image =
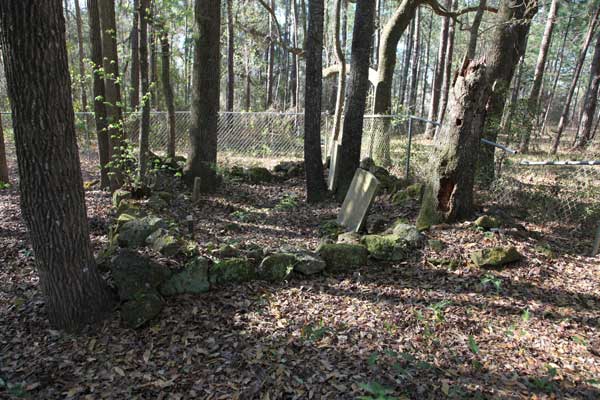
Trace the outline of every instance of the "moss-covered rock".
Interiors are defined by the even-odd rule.
[[[388,170],[380,166],[373,166],[368,170],[379,180],[380,184],[379,188],[388,192],[392,192],[396,187],[398,180],[395,176],[391,175]]]
[[[180,240],[174,236],[168,233],[165,229],[160,228],[156,230],[146,238],[146,243],[151,246],[152,249],[158,252],[167,257],[171,257],[176,255],[184,250],[184,243]]]
[[[375,259],[385,261],[401,261],[407,258],[410,252],[411,247],[403,240],[399,236],[392,234],[386,235],[366,235],[362,237],[361,241],[366,247],[370,256]]]
[[[361,237],[358,233],[354,232],[345,232],[340,234],[339,234],[337,238],[337,243],[344,244],[360,244]]]
[[[121,189],[117,189],[114,193],[113,191],[112,199],[112,203],[115,208],[119,206],[122,200],[129,199],[133,198],[132,197],[132,193],[129,191]]]
[[[326,268],[326,262],[315,254],[308,252],[303,251],[294,254],[295,258],[294,270],[304,275],[311,275],[319,273]]]
[[[474,224],[478,227],[488,230],[494,228],[499,228],[501,225],[501,221],[497,217],[486,215],[482,215],[474,221]]]
[[[429,258],[427,261],[433,265],[440,266],[444,267],[451,270],[456,270],[460,265],[460,261],[455,259],[449,258]]]
[[[539,253],[550,259],[555,259],[557,256],[556,252],[555,252],[549,244],[545,243],[539,243],[535,246],[534,250]]]
[[[413,247],[421,247],[424,241],[424,237],[417,228],[413,225],[407,224],[401,221],[397,221],[391,228],[389,232]]]
[[[239,257],[240,255],[240,251],[236,248],[230,245],[224,245],[219,248],[211,251],[211,255],[217,258],[232,258]]]
[[[336,219],[327,219],[329,220],[324,220],[319,223],[319,237],[325,237],[336,238],[339,234],[344,232],[344,229],[341,225],[337,223]]]
[[[154,211],[160,211],[167,208],[168,206],[168,202],[162,197],[159,194],[155,193],[149,197],[146,203],[149,208]]]
[[[117,217],[118,217],[124,214],[136,218],[141,218],[147,215],[147,213],[131,200],[122,200],[119,205],[116,209],[116,213]]]
[[[220,285],[230,283],[238,283],[250,281],[256,278],[256,270],[250,261],[244,258],[234,258],[220,261],[212,266],[209,272],[209,280],[211,284]]]
[[[120,249],[117,253],[111,260],[110,268],[113,279],[118,290],[119,297],[124,300],[134,299],[138,292],[145,292],[158,287],[172,275],[171,271],[167,268],[141,255],[135,251],[127,249]]]
[[[139,328],[158,315],[164,306],[164,302],[159,293],[154,290],[149,290],[137,293],[134,298],[124,303],[121,307],[121,317],[127,327],[135,329]]]
[[[274,178],[270,171],[266,168],[262,167],[251,167],[246,170],[246,178],[250,183],[254,183],[271,182]]]
[[[331,244],[325,243],[320,245],[316,252],[326,263],[326,269],[329,271],[345,271],[353,269],[367,263],[368,253],[367,249],[364,245],[348,244]]]
[[[209,263],[207,259],[201,257],[197,257],[185,265],[184,269],[176,273],[160,286],[160,292],[165,296],[169,296],[181,294],[198,294],[207,292],[210,288],[209,277]]]
[[[445,247],[443,242],[439,240],[432,239],[428,241],[428,246],[431,250],[436,251],[438,252],[443,250],[444,248]]]
[[[121,214],[117,220],[117,226],[118,242],[121,247],[128,247],[133,248],[143,246],[147,237],[159,228],[164,226],[163,220],[157,217],[149,216],[141,218],[136,218],[126,214]],[[119,223],[126,220],[122,225]]]
[[[397,191],[392,197],[392,203],[397,206],[405,204],[408,200],[417,201],[421,198],[423,187],[422,183],[416,183],[411,185],[410,185],[403,190]]]
[[[472,262],[479,267],[486,268],[496,268],[522,259],[522,255],[518,252],[514,246],[508,247],[497,247],[484,249],[472,252],[470,255]]]
[[[272,281],[282,281],[288,278],[291,273],[296,262],[296,258],[293,254],[285,253],[276,253],[265,257],[258,268],[258,274],[261,279]]]

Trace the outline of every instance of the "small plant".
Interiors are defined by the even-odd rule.
[[[238,210],[236,211],[235,211],[230,214],[231,218],[235,219],[241,222],[245,222],[249,220],[250,218],[250,214],[244,211]]]
[[[441,301],[429,306],[428,308],[433,311],[433,315],[435,320],[438,322],[444,322],[445,318],[444,313],[445,315],[445,309],[451,305],[451,302],[447,300],[443,300]]]
[[[502,280],[494,275],[489,273],[487,273],[482,277],[481,282],[481,284],[485,286],[492,285],[496,291],[496,292],[500,292],[501,286],[502,284]]]
[[[387,388],[380,384],[376,382],[371,382],[367,383],[359,383],[358,385],[365,391],[370,394],[366,396],[359,396],[358,399],[361,400],[394,400],[398,398],[390,396],[389,395],[394,392],[392,389]]]
[[[11,188],[11,187],[10,183],[8,183],[0,181],[0,190],[3,190]]]
[[[275,207],[276,210],[284,211],[285,210],[289,210],[297,208],[298,204],[298,200],[297,196],[293,195],[285,195],[279,202]]]
[[[542,376],[538,377],[533,377],[529,379],[529,384],[532,389],[540,391],[547,393],[554,391],[554,383],[553,381],[557,374],[556,368],[550,366],[546,366],[547,370],[546,374]]]
[[[318,325],[311,324],[305,325],[302,329],[301,333],[301,337],[310,342],[315,342],[320,340],[326,335],[332,331],[332,329],[324,325],[324,321],[320,321]]]
[[[479,352],[479,347],[477,343],[472,335],[469,335],[468,339],[468,343],[470,351],[475,355],[477,355]]]
[[[530,313],[529,308],[526,308],[523,312],[521,316],[522,321],[527,322],[531,319],[531,317]]]

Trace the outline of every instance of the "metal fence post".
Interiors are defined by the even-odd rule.
[[[411,143],[412,145],[412,117],[409,116],[408,125],[408,137],[406,161],[405,177],[407,180],[409,179],[410,167]]]

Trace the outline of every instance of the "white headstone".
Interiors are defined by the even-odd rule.
[[[369,209],[377,193],[380,183],[374,174],[360,168],[359,167],[356,171],[337,218],[337,223],[355,232],[359,232],[364,226]]]

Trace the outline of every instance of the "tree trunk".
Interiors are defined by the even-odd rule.
[[[233,4],[233,0],[227,0],[227,39],[228,49],[227,47],[228,54],[227,63],[228,67],[227,78],[227,93],[226,110],[232,112],[234,105],[234,89],[235,81],[234,58],[234,37]],[[163,63],[164,61],[164,53],[163,55]],[[169,107],[167,103],[167,108]],[[168,47],[168,40],[167,45]],[[164,78],[164,71],[163,76]],[[166,92],[165,97],[166,99]]]
[[[52,327],[76,332],[86,324],[98,321],[110,312],[114,303],[110,291],[97,270],[89,236],[85,202],[75,130],[65,35],[65,22],[60,0],[47,0],[38,2],[13,1],[0,3],[0,36],[3,47],[11,57],[5,57],[5,69],[9,97],[11,101],[15,141],[20,175],[19,183],[22,213],[29,230],[41,287],[45,297],[45,309]],[[44,45],[40,47],[40,38],[44,38]]]
[[[161,109],[160,100],[161,97],[159,92],[161,87],[157,86],[158,78],[158,67],[157,58],[158,60],[157,41],[156,26],[153,22],[155,17],[155,0],[149,0],[148,26],[149,30],[148,40],[150,49],[149,72],[150,103],[153,108],[158,111]]]
[[[443,82],[440,95],[440,101],[437,120],[441,123],[443,121],[448,99],[448,93],[449,91],[452,71],[452,67],[454,47],[455,23],[455,19],[450,19],[446,45],[446,58],[444,62],[443,75]],[[458,1],[454,0],[454,4],[452,4],[452,0],[448,0],[448,7],[456,9]],[[435,132],[439,132],[439,128],[437,128]]]
[[[558,57],[555,61],[555,69],[556,73],[554,79],[553,84],[543,117],[542,125],[540,129],[540,134],[544,133],[545,129],[556,91],[557,86],[560,76],[562,68],[564,57],[564,52],[566,43],[570,29],[571,23],[573,19],[573,8],[569,14],[569,17],[565,28],[562,42]]]
[[[438,118],[441,92],[442,88],[447,46],[449,26],[449,18],[445,17],[442,22],[439,38],[438,54],[437,63],[434,75],[431,91],[431,100],[428,118],[430,120],[434,120]],[[427,138],[433,138],[436,129],[434,125],[428,124],[425,134]],[[446,0],[446,4],[447,6],[451,5],[452,0]]]
[[[142,105],[142,112],[139,136],[139,152],[138,156],[139,164],[139,178],[142,185],[145,185],[146,174],[148,165],[149,145],[150,123],[150,89],[148,65],[148,27],[150,7],[151,7],[150,0],[140,0],[138,12],[139,30],[139,55],[140,71],[141,89],[143,96]]]
[[[338,166],[339,170],[338,185],[336,196],[340,202],[344,198],[352,180],[354,173],[360,162],[361,143],[366,99],[369,83],[369,66],[372,38],[374,27],[374,2],[370,0],[357,0],[354,22],[352,45],[350,81],[346,97],[346,107],[344,118],[342,139]]]
[[[309,6],[306,57],[306,78],[304,152],[307,195],[307,202],[312,203],[323,201],[327,191],[324,179],[321,146],[321,111],[322,77],[323,28],[324,12],[324,0],[309,0]]]
[[[590,70],[590,76],[589,83],[583,107],[583,111],[580,123],[577,141],[574,148],[580,149],[584,148],[587,144],[591,136],[593,120],[595,113],[597,104],[597,100],[600,84],[600,35],[597,35],[592,62]]]
[[[245,56],[245,97],[244,102],[245,106],[244,108],[246,112],[250,111],[251,105],[251,78],[250,73],[251,75],[250,62],[250,52],[246,44],[245,46],[244,52]]]
[[[473,21],[469,30],[469,39],[467,53],[467,58],[473,60],[475,57],[477,45],[478,40],[479,30],[483,17],[485,8],[487,4],[487,0],[480,0],[478,9],[474,17]]]
[[[76,17],[77,33],[78,44],[79,68],[79,79],[81,94],[81,109],[83,112],[87,112],[87,100],[85,78],[85,68],[84,59],[85,57],[83,45],[83,37],[82,20],[80,7],[79,0],[74,0]]]
[[[480,61],[471,61],[462,66],[450,92],[447,117],[435,141],[436,147],[436,153],[433,171],[430,181],[426,187],[417,223],[418,229],[427,228],[434,224],[442,222],[453,222],[457,220],[470,217],[473,211],[473,192],[475,172],[481,130],[483,122],[481,115],[485,114],[485,104],[489,89],[486,73],[486,65]]]
[[[217,134],[220,88],[220,0],[195,0],[195,29],[194,40],[195,46],[192,97],[192,117],[190,131],[190,152],[184,172],[185,181],[191,186],[197,176],[201,179],[200,190],[205,193],[215,192],[217,185],[216,165],[217,161]]]
[[[107,165],[110,161],[110,146],[109,135],[107,129],[107,116],[105,104],[105,90],[103,78],[99,70],[102,68],[103,62],[101,32],[100,20],[98,4],[98,0],[87,0],[88,18],[91,54],[90,58],[93,65],[93,79],[94,113],[100,165],[100,188],[105,189],[110,187],[109,171]]]
[[[134,10],[133,17],[133,21],[130,40],[131,52],[130,81],[130,110],[133,112],[137,112],[140,100],[140,71],[139,48],[139,14],[140,0],[134,0],[133,3]]]
[[[102,36],[102,50],[104,74],[105,96],[105,102],[107,121],[107,131],[109,138],[109,153],[114,165],[109,173],[111,190],[115,190],[122,185],[122,175],[119,167],[121,156],[121,151],[123,136],[121,98],[118,59],[116,34],[115,7],[114,0],[99,0],[98,3]]]
[[[266,100],[266,104],[265,108],[268,110],[272,106],[273,102],[274,73],[275,40],[274,39],[276,35],[274,25],[273,17],[269,13],[269,44],[267,52],[267,80],[266,91],[267,95]],[[275,11],[275,0],[271,0],[271,7],[274,13]]]
[[[525,57],[521,57],[517,70],[517,73],[514,75],[510,98],[505,106],[500,125],[500,132],[503,132],[506,136],[505,144],[508,146],[512,143],[512,117],[518,102],[519,95],[521,88],[522,77],[524,68]]]
[[[398,101],[401,106],[405,105],[406,95],[408,87],[411,82],[409,82],[410,74],[409,76],[410,64],[412,57],[412,52],[414,39],[415,27],[415,18],[411,18],[410,29],[406,37],[406,42],[404,48],[404,54],[403,67],[401,75],[403,78],[400,85],[399,93],[398,97]],[[415,9],[415,15],[416,11],[417,6]]]
[[[408,106],[408,114],[414,114],[416,110],[417,93],[419,81],[418,77],[419,69],[419,64],[421,53],[420,43],[421,39],[420,32],[420,9],[418,6],[415,13],[414,49],[413,50],[412,67],[411,80],[411,84],[409,93]]]
[[[430,15],[428,29],[427,48],[425,58],[424,71],[423,88],[422,86],[421,102],[420,111],[419,115],[424,116],[425,114],[425,105],[426,95],[428,87],[429,75],[429,66],[431,45],[431,41],[433,22],[433,13],[431,10]]]
[[[534,77],[528,100],[528,109],[529,119],[528,128],[533,126],[532,122],[537,120],[539,112],[539,98],[541,90],[548,52],[551,44],[553,30],[558,9],[560,4],[558,0],[552,0],[547,19],[544,32],[541,43],[535,68]],[[529,149],[530,135],[532,129],[525,129],[521,137],[519,149],[520,153],[526,153]]]
[[[488,102],[486,113],[486,120],[482,136],[488,140],[496,143],[500,124],[509,89],[517,65],[525,50],[527,37],[532,19],[537,11],[537,0],[502,0],[500,4],[496,23],[485,58],[488,66],[488,84],[493,86]],[[479,154],[479,175],[482,185],[487,186],[494,180],[495,172],[495,148],[489,145],[481,147]]]
[[[9,184],[8,162],[7,164],[6,149],[2,122],[1,113],[0,116],[0,183]]]
[[[559,146],[561,137],[565,127],[570,109],[570,104],[572,100],[575,89],[578,83],[580,73],[585,61],[585,57],[600,15],[600,5],[596,10],[590,21],[587,33],[583,43],[581,49],[575,68],[571,84],[566,98],[552,146],[551,154],[556,154]]]
[[[164,96],[168,115],[168,133],[167,156],[172,160],[176,157],[176,119],[174,97],[171,81],[170,64],[171,51],[170,50],[169,33],[164,20],[160,31],[161,53],[162,59],[161,66],[161,70]]]
[[[333,40],[335,49],[336,60],[340,67],[340,72],[338,73],[337,92],[335,105],[334,120],[332,135],[332,141],[336,141],[338,139],[341,125],[345,95],[346,77],[346,65],[344,52],[339,35],[341,10],[341,3],[346,0],[335,0],[334,5],[334,36]]]

